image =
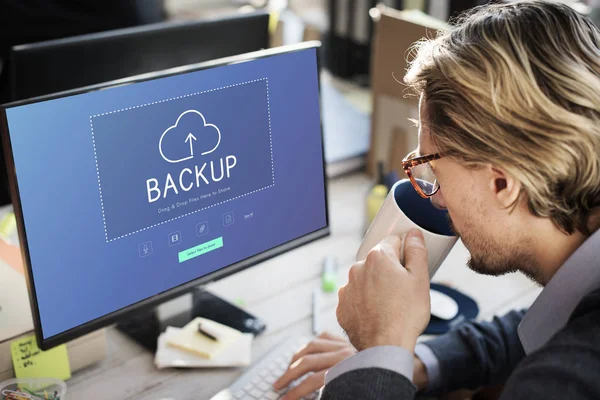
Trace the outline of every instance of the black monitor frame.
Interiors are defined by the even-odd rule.
[[[321,43],[317,41],[311,41],[298,44],[258,51],[197,64],[174,68],[59,93],[7,104],[0,106],[0,132],[3,144],[9,181],[21,248],[21,253],[24,264],[25,274],[33,317],[34,327],[38,345],[43,351],[101,328],[111,325],[129,314],[150,309],[164,302],[191,291],[196,287],[224,278],[288,251],[330,235],[329,211],[322,122],[322,102],[319,95],[319,105],[321,112],[321,146],[326,214],[326,225],[322,228],[258,254],[140,301],[45,339],[43,335],[28,244],[23,215],[6,113],[6,109],[18,106],[112,88],[129,84],[163,78],[171,76],[273,56],[280,54],[315,49],[317,56],[317,70],[319,75],[321,67],[320,55]],[[320,94],[320,75],[318,77],[318,89]]]
[[[197,20],[169,21],[118,29],[14,46],[10,52],[6,71],[9,81],[8,89],[11,102],[42,96],[62,91],[85,87],[141,74],[161,71],[183,65],[188,65],[248,52],[258,51],[269,47],[269,13],[263,10],[244,13],[231,14]],[[210,36],[212,44],[206,44],[207,40],[195,43],[199,35],[203,37]],[[27,89],[21,86],[32,79],[31,88]],[[52,72],[58,76],[50,79]],[[39,73],[34,67],[39,66]],[[28,72],[22,73],[23,67]]]

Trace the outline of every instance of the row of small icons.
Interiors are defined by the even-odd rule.
[[[147,241],[139,245],[139,257],[145,257],[151,255],[153,252],[153,248],[152,241]],[[170,247],[176,246],[181,243],[182,238],[180,230],[169,234],[168,237],[168,242]],[[196,228],[196,232],[197,236],[203,236],[209,232],[208,223],[207,221],[197,223]],[[226,227],[232,225],[234,222],[234,215],[232,211],[227,213],[223,214],[223,226]]]

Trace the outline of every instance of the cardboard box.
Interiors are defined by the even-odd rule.
[[[371,12],[375,22],[371,70],[371,86],[373,94],[373,112],[371,122],[370,148],[367,161],[367,172],[373,177],[377,172],[377,166],[380,161],[384,161],[384,169],[388,171],[394,169],[402,177],[401,162],[404,156],[417,146],[417,130],[408,118],[418,119],[418,97],[409,96],[410,92],[402,82],[411,56],[408,52],[413,43],[424,37],[435,37],[438,30],[449,27],[446,23],[429,16],[417,10],[400,11],[383,6],[379,6]]]
[[[275,13],[270,15],[269,29],[270,37],[270,48],[279,47],[284,45],[284,22],[279,18],[279,14]]]
[[[315,40],[320,41],[322,40],[322,35],[320,29],[316,26],[309,24],[305,24],[303,35],[303,41],[311,41]]]

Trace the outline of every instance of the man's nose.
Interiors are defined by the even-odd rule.
[[[438,192],[430,198],[431,203],[437,208],[443,210],[447,209],[447,206],[444,199],[440,188],[440,190],[436,191]]]

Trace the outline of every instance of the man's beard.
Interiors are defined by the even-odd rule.
[[[472,235],[461,235],[455,227],[448,213],[448,223],[450,228],[463,243],[470,253],[470,258],[467,265],[470,269],[479,274],[491,276],[499,276],[520,271],[532,280],[539,283],[540,282],[537,272],[537,264],[531,254],[523,250],[523,244],[521,241],[521,246],[517,245],[502,245],[485,237],[471,229]]]

